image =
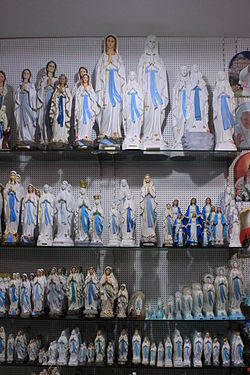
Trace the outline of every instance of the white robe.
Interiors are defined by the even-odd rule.
[[[39,231],[40,237],[47,238],[45,239],[53,241],[53,230],[54,208],[54,198],[53,194],[43,192],[39,203],[39,212],[38,216],[39,224]],[[46,211],[46,207],[47,205],[47,209]],[[46,218],[45,216],[46,213]],[[48,218],[47,216],[48,213]]]
[[[181,77],[176,83],[173,90],[173,94],[172,115],[173,115],[172,122],[172,127],[174,138],[173,149],[179,150],[183,150],[182,141],[182,137],[185,131],[186,111],[186,102],[187,96],[186,98],[187,78]]]
[[[208,93],[205,81],[198,74],[197,77],[191,77],[187,85],[186,118],[186,132],[209,132],[208,123]],[[197,119],[195,115],[195,89],[197,85],[200,90],[199,93],[199,99],[201,119]]]
[[[30,236],[30,237],[34,238],[34,231],[36,227],[37,223],[37,202],[36,195],[33,193],[27,193],[26,197],[25,198],[22,203],[22,235],[26,237]]]

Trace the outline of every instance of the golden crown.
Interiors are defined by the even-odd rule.
[[[100,195],[95,195],[93,196],[94,200],[99,200],[100,199]]]
[[[81,179],[80,182],[80,187],[82,188],[86,188],[88,183],[87,184],[87,180],[83,179]]]

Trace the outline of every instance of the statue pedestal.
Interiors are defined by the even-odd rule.
[[[53,246],[67,247],[68,246],[74,246],[73,240],[69,237],[65,238],[55,238],[53,242]]]
[[[214,138],[213,134],[205,132],[187,132],[182,136],[183,149],[192,151],[193,150],[213,150],[214,144]]]

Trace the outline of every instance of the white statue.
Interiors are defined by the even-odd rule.
[[[126,200],[123,206],[123,210],[121,214],[121,228],[122,240],[120,246],[129,247],[134,247],[135,245],[135,238],[136,218],[135,203],[131,193],[127,193]]]
[[[91,216],[92,220],[91,225],[91,245],[94,246],[102,246],[103,244],[102,237],[104,221],[104,212],[100,202],[100,195],[95,195],[94,198],[94,205],[91,212]]]
[[[8,309],[7,302],[7,295],[9,287],[9,283],[7,282],[6,284],[5,278],[0,277],[0,317],[5,317],[7,313]]]
[[[138,67],[138,82],[144,93],[144,121],[142,141],[144,149],[155,148],[162,149],[166,149],[166,144],[163,139],[161,127],[165,118],[165,110],[168,104],[169,99],[168,90],[168,85],[165,65],[159,54],[158,47],[158,42],[155,35],[149,35],[145,42],[145,49],[140,59]]]
[[[38,211],[37,202],[37,198],[35,194],[34,186],[30,183],[28,186],[28,191],[26,195],[22,201],[22,210],[21,219],[22,229],[21,242],[26,244],[31,243],[35,244],[34,234],[35,236],[35,229],[37,225],[37,215]]]
[[[101,308],[101,310],[100,317],[105,318],[113,318],[114,316],[114,302],[118,295],[118,283],[114,275],[110,266],[107,266],[103,275],[101,278],[100,283]]]
[[[87,347],[85,342],[83,342],[80,346],[79,353],[79,357],[78,355],[79,361],[79,365],[84,365],[86,364],[87,356]]]
[[[75,205],[73,195],[70,189],[71,187],[67,181],[62,181],[60,191],[56,198],[55,208],[56,208],[55,218],[56,224],[56,236],[53,242],[53,246],[73,246],[73,242],[71,237],[74,206]]]
[[[215,288],[213,284],[214,280],[214,278],[212,274],[205,274],[203,277],[203,284],[202,288],[203,292],[203,309],[204,315],[207,319],[212,320],[214,319],[214,315],[213,311],[215,302]]]
[[[56,88],[52,96],[49,114],[52,127],[52,137],[51,142],[59,146],[63,146],[68,144],[69,140],[70,124],[72,103],[72,99],[70,91],[68,87],[66,75],[62,74],[59,77],[59,83]]]
[[[17,362],[24,362],[27,358],[27,350],[28,340],[26,335],[23,331],[19,331],[15,339],[15,346],[14,344],[15,350],[15,357]],[[1,333],[1,327],[0,329],[0,335]]]
[[[183,137],[185,131],[186,113],[186,104],[187,88],[187,84],[189,77],[189,71],[187,67],[183,65],[180,69],[179,77],[174,87],[173,92],[173,96],[172,113],[173,117],[172,122],[172,128],[174,137],[174,141],[172,149],[177,150],[183,150],[182,139],[182,135]]]
[[[80,335],[79,328],[76,328],[72,330],[71,335],[69,339],[69,355],[70,353],[68,365],[71,366],[78,366],[78,354],[80,347]]]
[[[57,351],[57,364],[63,366],[67,365],[68,361],[68,357],[69,343],[68,345],[69,338],[69,334],[68,330],[63,330],[65,331],[62,331],[60,336],[58,340]]]
[[[165,367],[173,367],[172,356],[173,346],[171,340],[169,336],[168,335],[165,341]]]
[[[229,275],[229,315],[230,319],[244,319],[244,315],[242,314],[240,306],[241,304],[244,292],[244,279],[242,271],[241,271],[239,263],[235,256],[233,256],[230,262],[231,264],[231,269]]]
[[[159,346],[158,344],[157,359],[157,367],[164,367],[164,347],[162,342],[160,340]]]
[[[222,363],[223,367],[227,367],[230,366],[230,345],[227,338],[224,338],[224,341],[221,350]]]
[[[111,366],[114,364],[114,345],[112,341],[109,341],[109,343],[107,349],[107,364]]]
[[[52,246],[54,235],[53,225],[54,223],[55,199],[54,195],[51,193],[49,185],[45,184],[41,196],[39,203],[38,214],[39,236],[37,242],[37,246]]]
[[[190,77],[187,84],[186,101],[186,132],[209,132],[208,123],[208,93],[206,84],[199,69],[197,65],[193,65],[191,68],[191,72]]]
[[[184,338],[183,351],[183,366],[186,367],[190,367],[191,365],[191,361],[192,347],[190,339],[187,337]]]
[[[157,350],[156,343],[153,341],[150,348],[150,366],[155,366],[156,362]]]
[[[237,208],[236,207],[233,211],[232,217],[231,218],[230,223],[232,227],[230,235],[229,243],[229,247],[240,247],[242,246],[240,240],[240,223],[239,216]]]
[[[0,150],[4,148],[4,137],[6,133],[10,131],[10,127],[8,127],[8,118],[6,112],[6,106],[4,105],[0,106]],[[1,93],[0,96],[1,98]]]
[[[38,84],[37,91],[37,101],[38,123],[41,134],[41,144],[46,146],[49,142],[51,137],[50,122],[49,113],[51,102],[52,96],[54,92],[57,79],[55,76],[56,68],[56,63],[53,61],[49,61],[46,66],[45,72],[44,73]]]
[[[84,285],[85,307],[84,313],[86,317],[95,317],[98,313],[99,295],[100,291],[99,280],[94,268],[90,267],[88,271],[87,275],[85,279]]]
[[[219,366],[220,364],[220,344],[217,337],[214,337],[212,347],[213,366]]]
[[[234,366],[244,366],[243,356],[244,346],[244,345],[240,336],[240,334],[241,333],[237,332],[233,334],[231,341],[231,352],[232,362]]]
[[[174,307],[175,315],[175,319],[178,320],[182,320],[182,293],[180,292],[176,292],[175,295]]]
[[[91,342],[90,342],[87,349],[87,364],[93,364],[95,359],[95,348],[93,343]]]
[[[182,313],[184,320],[191,320],[193,319],[192,314],[192,310],[193,302],[191,288],[189,287],[183,287],[182,292]]]
[[[120,214],[119,210],[114,202],[113,202],[110,210],[109,217],[109,239],[108,246],[112,247],[112,246],[116,247],[120,246],[121,236]]]
[[[43,315],[44,311],[45,295],[46,281],[43,276],[42,274],[42,270],[41,269],[37,269],[32,288],[32,298],[33,310],[32,315]]]
[[[173,361],[174,367],[183,367],[183,340],[180,333],[178,329],[175,329],[173,339],[173,346],[174,350],[173,357]]]
[[[125,67],[121,58],[118,52],[117,37],[112,34],[105,37],[105,50],[98,62],[96,68],[96,92],[98,104],[101,109],[101,112],[99,120],[100,134],[112,138],[121,138],[122,108],[123,93],[126,81],[125,74]]]
[[[5,73],[2,69],[0,72],[0,150],[3,149],[8,149],[10,148],[9,139],[8,140],[5,138],[9,138],[10,132],[10,128],[8,125],[8,119],[10,116],[10,112],[12,109],[12,93],[7,83],[7,78]]]
[[[88,146],[86,145],[93,142],[93,137],[92,133],[96,118],[100,111],[100,109],[97,105],[97,98],[90,81],[90,77],[86,72],[81,78],[80,84],[75,94],[75,144],[80,147]]]
[[[235,145],[233,140],[234,128],[234,115],[235,107],[234,94],[226,76],[226,72],[220,70],[217,74],[217,78],[213,95],[213,119],[215,131],[216,139],[216,143],[215,150],[229,150],[236,151],[237,149]]]
[[[142,344],[142,365],[148,365],[149,363],[150,347],[150,342],[147,336],[145,336],[145,337]]]
[[[49,315],[53,317],[61,316],[63,314],[65,298],[65,292],[63,286],[60,281],[58,274],[57,276],[57,271],[55,267],[54,266],[51,270],[50,274],[47,281],[46,290],[47,300],[50,311]]]
[[[48,365],[56,365],[57,361],[57,341],[55,340],[51,342],[49,346],[48,353]]]
[[[128,82],[124,88],[123,109],[123,124],[125,136],[123,143],[123,149],[141,149],[141,131],[143,122],[144,100],[144,96],[143,92],[136,79],[136,74],[133,70],[129,72]]]
[[[118,347],[118,364],[126,364],[126,363],[128,360],[128,347],[129,345],[127,333],[125,329],[123,329],[119,338]]]
[[[4,188],[2,184],[0,184],[0,218],[1,222],[0,229],[0,243],[2,240],[2,217],[4,212],[3,207],[4,209],[4,205],[3,194]],[[1,72],[0,75],[1,77]]]
[[[127,316],[128,298],[128,292],[126,286],[126,284],[121,284],[120,289],[118,293],[118,313],[117,317],[123,319],[125,319]]]
[[[79,66],[77,77],[77,81],[76,81],[74,86],[72,90],[72,98],[76,98],[75,97],[77,90],[80,86],[82,82],[83,77],[85,74],[89,74],[88,70],[86,66],[81,66],[80,68]]]
[[[193,366],[196,367],[202,367],[202,363],[203,345],[203,338],[201,332],[197,332],[197,330],[194,335],[193,342]]]
[[[120,212],[121,213],[123,212],[124,206],[126,202],[127,197],[130,193],[131,196],[131,192],[128,183],[126,179],[122,179],[120,183],[120,189],[118,195],[118,204]]]
[[[0,363],[4,363],[6,360],[6,335],[4,327],[0,327]]]
[[[97,335],[94,342],[96,357],[95,363],[98,364],[103,364],[105,357],[105,340],[104,335],[103,335],[101,330],[98,330]]]
[[[77,269],[74,265],[71,269],[71,272],[68,277],[67,280],[66,292],[68,300],[68,314],[78,315],[83,305],[82,294],[82,290],[83,286],[82,283],[81,276],[78,271],[77,273]]]
[[[88,245],[90,241],[90,236],[91,214],[91,207],[89,199],[86,193],[87,184],[87,180],[81,180],[80,183],[80,194],[76,202],[74,221],[75,233],[75,245]]]
[[[209,332],[206,332],[204,339],[204,364],[205,366],[209,366],[211,365],[212,351],[212,340]]]
[[[15,97],[15,104],[14,113],[17,126],[18,140],[18,144],[28,146],[26,147],[34,146],[35,142],[36,120],[37,116],[36,111],[36,90],[34,84],[30,82],[31,78],[31,72],[28,68],[22,71],[22,82],[19,86],[16,92]]]
[[[13,334],[9,334],[7,342],[7,351],[6,349],[7,353],[7,363],[13,363],[14,361],[14,351],[15,339]]]
[[[132,359],[132,363],[135,365],[137,365],[141,363],[141,338],[138,329],[136,329],[132,338],[132,352],[133,356]]]
[[[170,247],[174,246],[173,245],[173,215],[171,205],[168,203],[166,206],[165,212],[165,216],[163,222],[164,235],[164,239],[163,246]]]
[[[203,308],[203,294],[201,286],[201,284],[197,283],[192,283],[192,298],[193,302],[192,306],[192,310],[194,318],[195,319],[199,320],[203,320],[202,310]]]
[[[228,283],[226,275],[226,271],[225,267],[218,267],[216,270],[216,275],[214,284],[215,288],[216,300],[215,306],[216,318],[219,319],[227,319],[228,294]]]
[[[30,317],[32,313],[31,296],[31,291],[32,291],[30,282],[26,273],[25,273],[23,274],[22,275],[22,279],[20,289],[20,299],[21,317],[23,317],[21,318]]]
[[[143,185],[141,189],[140,207],[141,223],[141,245],[147,245],[152,246],[157,245],[156,229],[157,221],[157,208],[158,204],[154,185],[149,174],[146,174],[144,178]]]
[[[14,273],[13,272],[12,277],[9,283],[9,307],[9,315],[12,316],[18,316],[20,313],[19,305],[20,295],[20,287],[18,279],[17,281],[16,273]]]

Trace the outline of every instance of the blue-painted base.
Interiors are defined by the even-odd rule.
[[[240,312],[236,312],[238,313],[229,313],[229,319],[232,320],[245,320],[245,316]]]

